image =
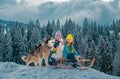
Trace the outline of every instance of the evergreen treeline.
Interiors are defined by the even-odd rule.
[[[100,71],[104,72],[108,74],[112,74],[120,76],[120,20],[114,20],[109,26],[108,24],[104,25],[97,24],[96,22],[91,22],[86,18],[85,18],[82,25],[79,25],[70,19],[66,19],[65,23],[61,25],[59,19],[55,22],[53,19],[53,21],[49,21],[45,24],[43,24],[43,26],[40,25],[39,20],[36,20],[36,22],[30,21],[27,26],[25,26],[21,25],[16,22],[13,26],[9,27],[9,28],[1,24],[0,27],[0,61],[7,62],[11,61],[14,62],[21,64],[23,64],[21,57],[22,55],[26,55],[29,49],[38,44],[42,42],[43,38],[47,38],[54,37],[55,32],[59,30],[61,30],[63,35],[63,38],[65,38],[67,34],[71,33],[74,37],[74,45],[76,49],[79,53],[83,57],[92,59],[94,57],[96,58],[96,62],[95,63],[94,68]]]

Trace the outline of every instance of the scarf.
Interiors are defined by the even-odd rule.
[[[74,49],[72,48],[71,44],[67,44],[68,48],[70,52],[74,53]]]
[[[57,41],[56,39],[52,52],[55,53],[57,52],[57,48],[59,45],[60,41]]]

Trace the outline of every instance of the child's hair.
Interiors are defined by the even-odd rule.
[[[74,44],[73,40],[71,43],[72,44]],[[67,41],[64,42],[67,43]]]

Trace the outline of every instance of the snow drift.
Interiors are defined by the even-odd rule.
[[[19,65],[11,62],[5,62],[7,63],[0,62],[0,79],[120,79],[120,77],[117,77],[105,74],[94,69],[85,70],[71,69],[56,69],[52,67],[47,67],[49,68],[43,67],[42,68],[36,67],[27,67],[23,65]]]

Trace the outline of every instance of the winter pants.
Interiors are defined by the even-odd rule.
[[[70,59],[72,63],[75,63],[76,61],[74,53],[70,53],[67,55],[67,59]]]
[[[57,60],[50,56],[53,54],[51,51],[48,59],[48,63],[51,65],[53,64],[51,63],[57,62],[55,61]]]

